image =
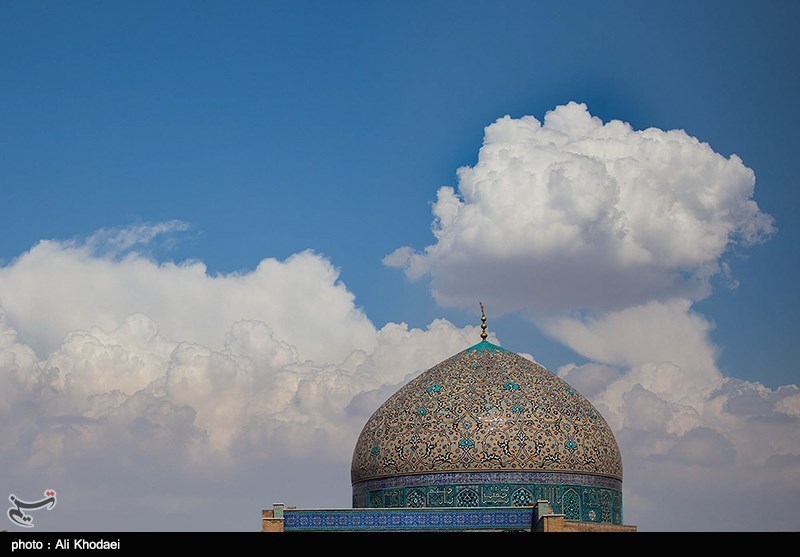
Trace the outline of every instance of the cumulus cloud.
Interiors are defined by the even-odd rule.
[[[301,358],[338,364],[354,349],[372,350],[375,346],[374,329],[364,313],[354,302],[354,295],[338,280],[339,272],[328,260],[309,251],[293,255],[284,261],[264,258],[252,272],[209,275],[204,264],[198,261],[161,263],[130,250],[118,258],[120,248],[129,248],[175,226],[169,223],[154,230],[141,229],[95,233],[85,242],[44,240],[0,270],[0,302],[10,323],[27,344],[43,355],[55,350],[69,332],[97,326],[109,330],[118,327],[128,315],[139,313],[149,316],[169,339],[196,342],[214,349],[220,349],[230,328],[240,319],[270,322],[279,337],[296,348]]]
[[[292,504],[349,506],[349,462],[359,429],[382,401],[365,395],[393,389],[446,357],[477,342],[479,327],[458,328],[448,321],[435,320],[425,329],[410,328],[404,323],[390,323],[378,329],[367,320],[327,259],[307,251],[283,261],[265,260],[250,274],[209,277],[198,264],[159,264],[131,251],[120,258],[115,250],[91,250],[85,242],[42,242],[0,272],[3,299],[11,300],[15,313],[0,310],[0,441],[4,446],[0,459],[8,489],[19,494],[41,492],[43,484],[59,492],[58,520],[48,524],[51,529],[113,530],[138,529],[209,529],[258,530],[260,510],[280,500]],[[41,356],[28,344],[16,324],[28,331],[50,327],[50,343],[60,336],[62,340]],[[45,313],[28,313],[35,303],[51,309]],[[38,526],[47,529],[50,512]],[[232,316],[228,322],[213,322],[221,316]],[[97,289],[97,300],[85,293]],[[61,315],[72,308],[78,316]],[[176,334],[178,322],[187,326]]]
[[[674,363],[649,361],[624,369],[597,363],[564,365],[557,373],[591,399],[614,431],[623,455],[626,518],[646,530],[721,530],[797,530],[797,522],[790,511],[800,491],[800,443],[795,432],[800,424],[799,388],[793,384],[771,389],[758,383],[724,377],[717,369],[689,372]]]
[[[716,366],[707,320],[691,311],[689,302],[666,304],[651,303],[586,321],[567,317],[550,323],[550,332],[595,362],[581,365],[569,364],[558,369],[558,374],[588,396],[614,430],[623,454],[625,474],[627,516],[653,530],[795,530],[798,524],[788,511],[800,492],[797,481],[800,476],[800,441],[795,432],[800,422],[799,388],[794,384],[772,389],[758,383],[725,377]],[[770,524],[762,523],[763,503],[770,500]]]
[[[556,372],[592,401],[615,432],[623,454],[626,519],[646,530],[797,530],[792,503],[799,495],[798,386],[789,385],[774,389],[724,376],[716,365],[717,351],[709,337],[713,322],[693,309],[693,302],[712,294],[712,278],[729,289],[738,287],[729,256],[768,239],[776,231],[772,218],[760,211],[754,199],[755,174],[735,155],[726,157],[681,130],[637,129],[617,120],[605,123],[590,114],[585,104],[571,103],[548,112],[542,123],[530,116],[500,119],[487,127],[476,165],[458,169],[458,187],[440,187],[434,206],[433,243],[419,251],[405,245],[384,258],[384,264],[403,269],[409,280],[429,276],[432,294],[440,305],[469,307],[477,297],[497,311],[520,311],[549,336],[590,361],[582,364],[565,363]]]
[[[577,352],[593,360],[607,364],[632,367],[652,361],[673,363],[683,370],[695,376],[706,376],[715,379],[718,374],[715,366],[716,350],[708,341],[707,336],[712,326],[703,316],[691,311],[691,301],[676,299],[665,303],[653,302],[595,316],[576,317],[562,316],[540,321],[541,327],[551,335]]]
[[[696,300],[709,294],[709,279],[723,271],[719,260],[732,246],[749,246],[767,239],[775,230],[771,216],[761,212],[753,199],[755,175],[735,154],[727,158],[682,130],[636,129],[616,119],[606,123],[591,115],[585,105],[572,102],[548,112],[542,123],[532,116],[502,118],[487,127],[476,165],[458,169],[458,189],[442,186],[433,207],[435,243],[418,252],[405,245],[386,257],[383,263],[402,268],[412,280],[429,274],[434,298],[444,306],[470,306],[477,295],[498,311],[524,309],[539,313],[585,309],[606,311],[675,298]],[[732,282],[725,266],[726,280]]]

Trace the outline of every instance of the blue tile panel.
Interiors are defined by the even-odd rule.
[[[353,486],[353,508],[378,508],[475,507],[491,509],[532,505],[538,500],[547,500],[556,514],[564,514],[568,520],[615,524],[623,524],[622,501],[622,482],[614,478],[583,474],[540,472],[462,472],[452,473],[401,476],[361,482]]]
[[[359,532],[404,531],[531,531],[533,522],[533,507],[525,508],[506,508],[484,509],[478,508],[414,509],[408,508],[386,509],[350,509],[294,510],[288,509],[284,511],[284,531],[336,531]]]

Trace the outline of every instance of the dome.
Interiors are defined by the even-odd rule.
[[[484,332],[482,341],[432,367],[406,384],[376,410],[364,427],[355,446],[351,469],[354,507],[376,507],[521,506],[548,499],[555,511],[569,518],[621,524],[622,459],[613,433],[596,408],[570,385],[539,364],[486,341]]]

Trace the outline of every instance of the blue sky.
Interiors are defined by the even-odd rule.
[[[42,374],[67,352],[60,341],[76,330],[116,330],[130,313],[144,313],[169,341],[191,341],[217,351],[223,335],[211,326],[186,329],[157,314],[158,300],[173,299],[163,265],[200,263],[209,278],[219,277],[219,305],[242,299],[219,311],[223,333],[239,317],[264,323],[275,331],[275,341],[295,346],[299,362],[337,363],[305,346],[297,331],[282,333],[271,312],[333,316],[312,330],[398,324],[425,331],[435,319],[448,320],[451,344],[440,344],[442,358],[458,350],[457,338],[479,324],[478,300],[486,302],[490,328],[504,347],[531,355],[554,372],[566,366],[610,365],[623,375],[648,362],[633,356],[603,357],[577,332],[546,325],[552,319],[586,319],[585,308],[562,307],[544,316],[536,298],[550,291],[533,289],[505,305],[491,292],[464,290],[475,303],[449,303],[434,295],[437,281],[453,277],[448,258],[427,260],[429,270],[413,281],[404,262],[389,266],[383,259],[405,245],[418,254],[435,243],[432,208],[443,185],[460,191],[458,168],[476,166],[487,126],[503,117],[544,119],[547,113],[574,101],[603,123],[619,119],[634,129],[683,130],[727,161],[735,154],[756,178],[754,192],[735,199],[754,201],[773,224],[759,242],[729,243],[702,262],[728,265],[708,278],[704,295],[693,293],[679,315],[699,317],[704,354],[711,352],[716,375],[757,384],[784,421],[798,421],[797,402],[776,402],[773,393],[798,384],[797,244],[800,239],[795,181],[800,121],[797,23],[800,9],[793,1],[728,1],[488,2],[0,2],[0,206],[0,305],[18,344],[36,351],[30,374]],[[233,278],[255,279],[262,260],[283,261],[311,249],[309,273],[325,274],[328,261],[353,303],[331,284],[331,299],[296,294],[303,311],[271,300],[247,304],[248,291]],[[347,505],[349,453],[331,450],[330,462],[343,468],[344,489],[322,496],[310,488],[300,505]],[[426,366],[412,358],[391,364],[411,366],[359,386],[352,398],[395,385]],[[467,245],[465,267],[492,285],[491,269],[513,275],[508,258],[497,265]],[[661,529],[637,483],[626,518],[646,529]],[[800,458],[796,435],[763,449],[794,462]],[[330,445],[358,434],[359,415],[337,433],[320,433]],[[127,284],[131,258],[156,265],[152,273]],[[41,474],[57,474],[46,467],[11,479],[36,492]],[[736,447],[740,459],[748,452],[720,427],[700,424]],[[282,494],[265,486],[253,515]],[[619,409],[623,451],[636,443]],[[371,355],[376,342],[354,334],[353,346]],[[735,518],[709,522],[709,529],[742,528]],[[568,268],[592,278],[579,257]],[[291,277],[278,293],[294,301]],[[193,425],[211,432],[220,416]],[[700,267],[671,268],[687,278]],[[720,509],[736,498],[720,491]],[[596,399],[613,411],[612,394],[602,397]],[[347,353],[345,336],[331,340]],[[241,522],[223,525],[230,529],[251,529]],[[303,450],[283,449],[302,461]],[[693,168],[676,169],[675,175],[692,175]],[[732,224],[741,233],[752,220]],[[72,416],[96,419],[95,410]],[[80,280],[89,271],[100,283]],[[41,400],[38,418],[50,414]],[[86,507],[103,506],[86,497]],[[183,322],[199,323],[189,312]],[[34,396],[21,390],[20,402]]]

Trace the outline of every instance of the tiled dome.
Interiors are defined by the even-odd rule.
[[[545,497],[557,511],[580,519],[621,523],[622,460],[614,435],[602,416],[586,398],[543,366],[484,340],[447,359],[411,380],[379,407],[364,426],[354,450],[351,471],[354,507],[467,506],[520,506]]]
[[[483,341],[427,370],[396,392],[372,416],[363,429],[354,451],[351,477],[353,484],[368,479],[410,474],[483,470],[578,472],[622,479],[622,461],[612,430],[591,403],[568,384],[540,365],[488,342]]]

